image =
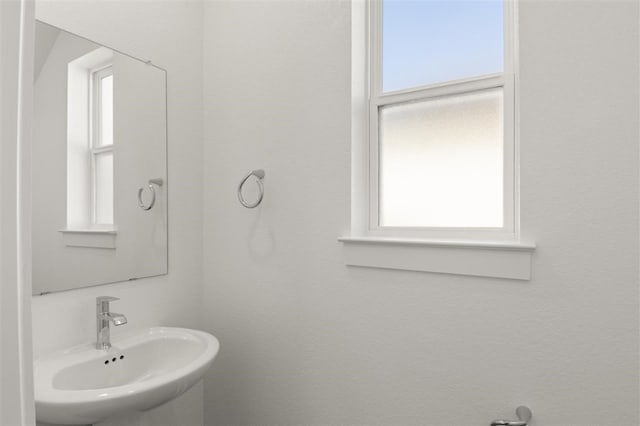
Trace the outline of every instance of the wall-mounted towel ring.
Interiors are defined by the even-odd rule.
[[[261,169],[257,169],[250,172],[242,179],[239,185],[237,190],[238,198],[240,202],[244,207],[249,208],[254,208],[258,206],[261,202],[263,198],[264,194],[264,187],[262,181],[265,176],[265,172]],[[248,202],[243,198],[242,191],[243,186],[246,182],[251,176],[255,176],[257,184],[259,189],[259,197],[255,202],[251,203]]]
[[[148,180],[148,187],[150,191],[151,195],[151,199],[148,205],[145,205],[142,199],[142,194],[145,188],[139,188],[138,195],[139,207],[144,210],[147,211],[154,207],[156,200],[156,194],[155,190],[154,185],[161,186],[163,185],[163,179],[158,178]]]

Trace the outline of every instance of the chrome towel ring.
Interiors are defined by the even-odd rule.
[[[138,193],[138,197],[139,207],[144,210],[147,211],[154,207],[156,200],[156,194],[155,190],[154,185],[157,185],[158,187],[162,186],[164,182],[162,178],[156,178],[148,180],[148,187],[150,191],[151,195],[151,199],[148,205],[143,202],[142,195],[145,188],[139,188]]]
[[[240,202],[244,207],[249,208],[254,208],[258,206],[261,202],[263,198],[264,194],[264,187],[262,181],[265,176],[265,171],[261,169],[257,169],[250,172],[243,178],[238,186],[237,192],[238,198]],[[259,189],[259,196],[257,200],[252,203],[247,202],[243,197],[242,192],[243,186],[251,176],[254,176]]]

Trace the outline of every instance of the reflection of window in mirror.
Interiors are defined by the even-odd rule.
[[[92,190],[91,216],[93,225],[109,225],[114,223],[113,218],[113,70],[111,65],[91,72],[91,109],[90,118],[91,122],[90,143]]]
[[[68,63],[68,86],[67,161],[67,229],[115,229],[114,210],[114,89],[113,52],[105,48],[98,48]]]

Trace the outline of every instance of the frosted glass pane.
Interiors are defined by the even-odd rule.
[[[101,99],[100,112],[100,145],[109,145],[113,144],[113,75],[105,77],[100,80],[101,88],[100,101]]]
[[[394,227],[503,227],[503,94],[500,88],[461,95],[380,108],[380,211],[380,225]]]
[[[383,0],[383,8],[382,61],[383,59],[382,82],[384,92],[499,72],[503,72],[503,8],[501,0]]]
[[[95,155],[95,224],[113,224],[113,152],[106,152]]]

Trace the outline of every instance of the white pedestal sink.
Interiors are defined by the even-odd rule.
[[[96,350],[93,344],[83,345],[49,355],[36,360],[34,366],[36,416],[39,421],[56,424],[79,425],[93,424],[128,411],[144,411],[158,406],[179,396],[200,380],[218,353],[219,343],[215,337],[207,333],[189,329],[165,327],[154,327],[116,336],[112,340],[113,347],[108,351]]]

